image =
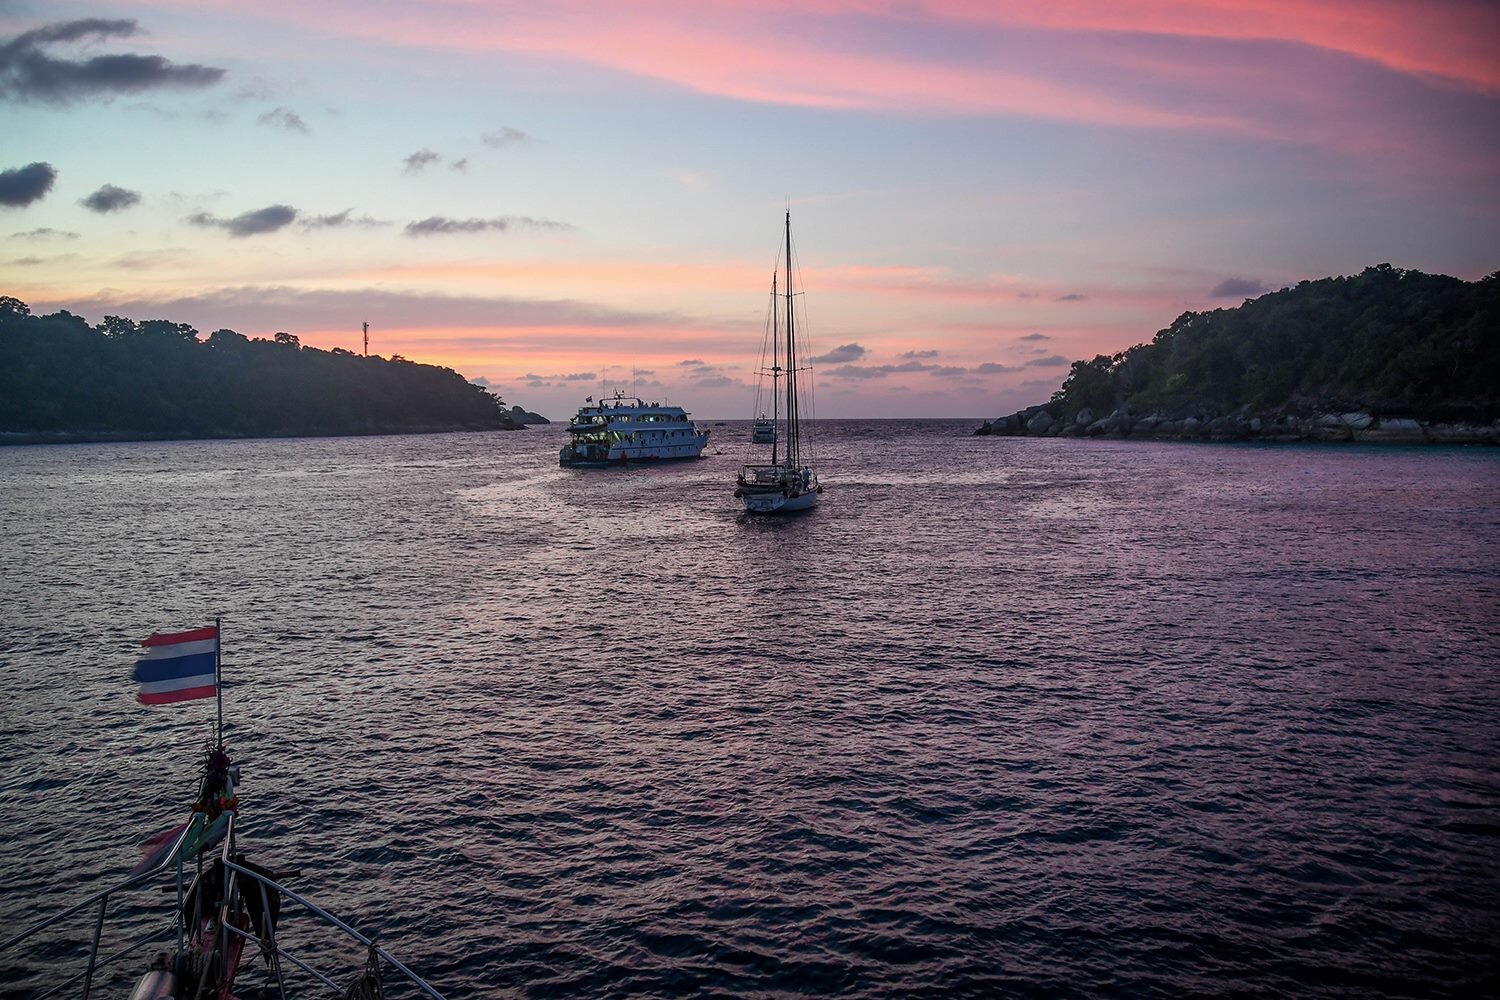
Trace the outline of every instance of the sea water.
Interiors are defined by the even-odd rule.
[[[1500,925],[1500,451],[1351,446],[1261,446],[973,438],[974,421],[827,421],[817,428],[821,506],[790,518],[746,515],[732,495],[750,424],[719,424],[703,460],[620,470],[558,469],[559,428],[466,435],[85,445],[0,449],[0,925],[13,930],[105,885],[136,862],[136,842],[185,818],[214,703],[140,707],[128,676],[142,637],[223,620],[227,743],[243,765],[241,843],[251,856],[378,939],[451,996],[841,995],[1425,995],[1497,990]],[[25,997],[27,976],[82,972],[92,912],[39,950],[0,955],[0,994]],[[114,910],[128,931],[167,926],[162,901],[149,893]],[[94,982],[119,993],[143,968],[139,959],[102,969]],[[364,956],[329,943],[311,956],[352,976]],[[239,979],[242,996],[268,981],[258,964]]]

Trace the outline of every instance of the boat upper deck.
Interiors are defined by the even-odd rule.
[[[645,401],[639,398],[618,395],[612,399],[581,407],[570,422],[569,431],[575,433],[592,433],[625,424],[655,429],[694,428],[689,414],[680,406]]]

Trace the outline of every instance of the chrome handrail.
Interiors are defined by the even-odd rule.
[[[373,949],[378,956],[403,973],[412,984],[435,1000],[446,1000],[443,996],[382,947],[338,918],[277,881],[250,870],[226,858],[224,862],[227,868],[271,888],[304,907],[361,944]],[[277,944],[278,953],[286,955]]]
[[[382,947],[332,914],[275,880],[248,869],[233,860],[235,815],[231,812],[219,852],[226,871],[233,873],[226,879],[225,906],[238,891],[238,878],[248,877],[297,903],[358,943],[370,949],[385,962],[396,969],[415,987],[433,1000],[445,1000],[444,996]],[[184,841],[200,829],[191,823],[174,839],[169,851],[152,867],[102,890],[0,943],[0,953],[12,948],[35,934],[95,905],[106,907],[113,894],[137,887],[159,876],[170,867],[176,867],[178,895],[175,924],[179,934],[179,951],[185,917],[182,911],[182,875],[187,859],[181,856]],[[161,929],[152,931],[102,960],[98,960],[99,942],[97,928],[85,971],[39,995],[38,999],[55,994],[91,977],[94,973],[157,938],[166,936],[171,931]],[[284,949],[274,940],[269,943],[276,954],[285,958],[336,992],[341,989],[333,981]],[[221,912],[220,927],[226,936],[231,933],[262,944],[266,943],[224,919]]]
[[[135,941],[107,957],[96,962],[93,971],[103,968],[134,952],[154,939],[166,937],[172,932],[170,928],[160,928],[139,937]],[[40,1000],[57,994],[83,980],[90,974],[86,971],[38,995],[34,1000]]]
[[[273,944],[273,950],[277,955],[290,961],[303,971],[324,984],[336,993],[344,992],[343,988],[325,975],[284,949],[278,944]],[[235,927],[229,927],[229,932],[260,945],[265,943],[249,932]]]
[[[92,905],[106,900],[115,893],[125,891],[153,878],[166,869],[168,865],[180,861],[177,856],[181,849],[182,843],[193,830],[190,824],[175,840],[171,849],[158,864],[118,884],[99,891],[84,900],[0,943],[0,953],[20,943],[34,934]]]

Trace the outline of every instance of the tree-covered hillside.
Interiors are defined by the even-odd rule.
[[[230,330],[217,330],[203,340],[191,326],[158,319],[140,322],[109,315],[96,328],[67,311],[37,317],[18,299],[0,296],[0,434],[25,437],[195,437],[333,435],[454,430],[510,429],[515,426],[499,398],[451,370],[412,362],[302,347],[295,336],[279,332],[274,339],[251,339]]]
[[[1408,416],[1431,420],[1492,420],[1500,415],[1500,271],[1474,282],[1383,265],[1354,276],[1305,281],[1232,308],[1182,314],[1151,341],[1114,355],[1076,362],[1048,408],[1062,421],[1085,409],[1100,417],[1123,408],[1134,414],[1211,418],[1231,414],[1271,415],[1336,410],[1360,410],[1379,416]]]

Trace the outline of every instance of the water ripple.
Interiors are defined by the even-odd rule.
[[[0,655],[10,690],[0,712],[0,921],[12,927],[91,890],[135,862],[134,843],[180,817],[211,709],[139,709],[126,679],[141,636],[224,614],[230,742],[244,763],[245,844],[261,862],[302,871],[293,882],[370,932],[454,996],[827,995],[1467,995],[1500,992],[1500,617],[1500,463],[1494,451],[1166,445],[967,437],[967,422],[834,422],[824,436],[825,503],[807,517],[746,517],[728,496],[736,458],[594,474],[556,468],[559,433],[14,448],[0,454]],[[77,962],[90,928],[71,928],[23,959],[0,958],[0,996],[29,996],[28,979]],[[154,900],[135,900],[116,915],[128,931],[155,926]],[[351,971],[362,957],[328,940],[312,956]],[[120,967],[103,987],[123,991],[135,970]]]

